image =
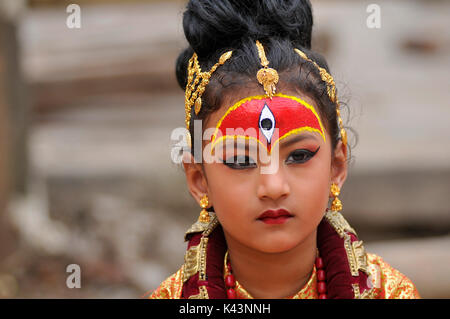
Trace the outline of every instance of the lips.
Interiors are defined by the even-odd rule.
[[[278,209],[280,210],[268,210],[266,211],[258,217],[258,221],[259,220],[267,224],[281,224],[285,222],[290,218],[294,216],[286,210],[282,209]]]

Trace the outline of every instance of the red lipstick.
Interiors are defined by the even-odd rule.
[[[290,218],[294,216],[288,212],[289,211],[282,209],[278,209],[280,210],[268,210],[261,214],[257,219],[267,224],[282,224],[288,220]]]

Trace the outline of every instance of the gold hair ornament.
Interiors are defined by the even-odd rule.
[[[336,93],[336,88],[335,83],[333,78],[327,71],[327,70],[321,67],[314,61],[308,58],[305,53],[295,47],[295,52],[301,57],[306,60],[312,63],[319,71],[322,79],[327,85],[327,93],[331,101],[336,104],[336,111],[340,128],[341,138],[342,141],[345,146],[347,145],[347,134],[344,128],[343,123],[340,112],[340,103],[337,98]]]
[[[279,77],[278,72],[274,69],[268,68],[269,62],[266,56],[263,46],[257,39],[256,44],[261,62],[262,68],[258,71],[257,76],[258,82],[263,85],[265,91],[270,100],[276,92],[276,85],[279,81]]]
[[[195,52],[189,61],[188,66],[188,77],[185,94],[185,107],[186,117],[185,121],[186,127],[189,130],[190,121],[191,117],[191,110],[193,105],[196,108],[194,109],[196,116],[201,111],[202,101],[201,97],[204,92],[209,81],[213,73],[219,66],[224,64],[232,55],[232,51],[229,51],[223,54],[222,54],[218,62],[207,72],[202,72],[200,65],[198,61],[198,57]]]

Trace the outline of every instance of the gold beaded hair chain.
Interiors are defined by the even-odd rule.
[[[308,58],[305,53],[300,50],[296,48],[294,49],[297,54],[305,60],[310,62],[319,70],[321,78],[327,85],[327,93],[331,101],[336,104],[336,111],[340,128],[341,138],[342,142],[346,147],[347,143],[347,134],[344,128],[343,123],[341,116],[340,109],[340,103],[337,98],[336,92],[336,88],[335,83],[333,78],[327,71],[327,70],[321,67],[314,61]]]
[[[194,109],[196,116],[200,112],[202,105],[202,101],[201,97],[205,90],[206,86],[209,82],[212,75],[217,68],[225,63],[232,55],[232,51],[228,51],[221,56],[218,63],[217,63],[207,72],[202,72],[198,59],[196,52],[189,61],[188,68],[188,78],[185,95],[185,107],[186,117],[185,121],[186,127],[189,130],[190,121],[191,117],[191,110],[193,105],[195,104],[195,109]]]

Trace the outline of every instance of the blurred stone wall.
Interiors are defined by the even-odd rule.
[[[7,154],[9,154],[7,140],[8,142],[8,115],[6,103],[6,93],[5,80],[6,76],[5,73],[6,59],[4,51],[4,36],[0,32],[0,43],[2,43],[0,46],[0,214],[3,213],[6,207],[6,203],[8,190],[8,161]],[[0,20],[2,26],[4,22]]]
[[[25,179],[24,170],[19,166],[25,162],[24,154],[19,151],[26,149],[24,135],[20,133],[22,124],[15,115],[20,112],[22,106],[15,97],[20,81],[16,71],[18,65],[15,50],[17,46],[14,18],[21,4],[19,0],[13,4],[11,1],[4,1],[0,3],[0,298],[14,296],[17,292],[17,281],[10,273],[6,262],[9,256],[12,255],[17,248],[17,238],[14,233],[8,213],[8,205],[13,193],[23,191],[22,186]]]
[[[2,261],[2,267],[17,288],[11,296],[29,298],[41,297],[84,298],[135,298],[154,288],[182,264],[185,247],[183,233],[196,219],[200,209],[190,196],[181,167],[171,161],[171,131],[184,123],[184,97],[174,77],[174,62],[179,52],[186,46],[181,25],[183,1],[121,2],[114,1],[98,5],[82,4],[82,29],[68,29],[65,25],[67,14],[64,6],[32,6],[18,21],[19,60],[31,95],[32,121],[29,131],[29,175],[26,193],[11,200],[8,217],[18,235],[17,249]],[[368,29],[366,23],[368,1],[313,1],[315,23],[313,47],[326,56],[337,81],[341,100],[348,101],[350,112],[345,117],[358,134],[359,142],[352,150],[353,160],[342,196],[345,215],[367,245],[367,250],[379,254],[413,280],[423,297],[450,297],[449,267],[450,263],[450,213],[446,200],[450,182],[449,141],[448,74],[450,43],[448,13],[449,3],[437,1],[381,1],[382,29]],[[71,264],[79,264],[82,271],[82,288],[68,289],[66,267]]]
[[[4,233],[1,221],[4,219],[4,213],[6,210],[7,202],[9,195],[10,180],[9,169],[10,158],[9,157],[10,153],[9,148],[10,146],[8,142],[10,136],[9,131],[8,110],[6,100],[6,88],[5,84],[6,74],[6,56],[3,43],[4,43],[4,35],[2,31],[5,28],[1,28],[5,22],[0,17],[0,234]],[[0,247],[0,257],[3,256],[2,251],[4,247]]]

